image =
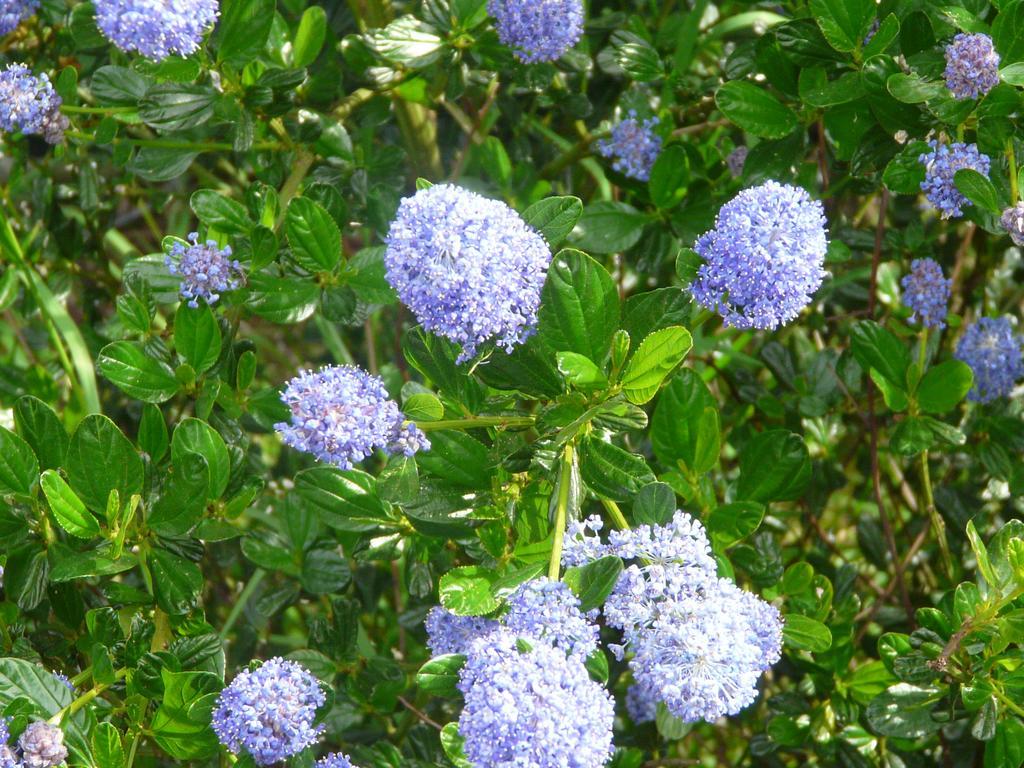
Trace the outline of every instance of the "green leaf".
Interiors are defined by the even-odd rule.
[[[628,250],[638,242],[648,221],[647,217],[628,204],[614,201],[599,201],[587,205],[570,239],[574,245],[584,251],[602,254],[616,253]]]
[[[641,82],[656,80],[664,74],[664,70],[661,59],[657,51],[648,41],[636,34],[625,30],[620,30],[613,33],[611,40],[613,61],[632,79]]]
[[[106,345],[101,351],[96,365],[104,376],[131,397],[150,403],[160,403],[170,399],[178,392],[179,384],[172,369],[167,364],[148,356],[140,344],[126,341],[119,341]]]
[[[523,212],[522,216],[526,223],[540,233],[552,248],[562,243],[575,227],[583,212],[583,205],[581,199],[571,196],[545,198],[530,206]]]
[[[402,411],[406,419],[414,421],[434,421],[442,419],[444,415],[444,407],[439,398],[435,394],[424,392],[419,392],[408,397],[403,404]]]
[[[992,26],[991,34],[995,48],[1000,56],[1001,64],[1005,66],[1024,61],[1024,3],[1020,0],[1013,0],[1009,2],[1003,2]]]
[[[96,519],[87,509],[84,504],[56,471],[47,469],[40,478],[40,484],[51,510],[59,525],[71,535],[81,538],[91,538],[99,534],[100,528]]]
[[[859,49],[875,18],[875,4],[873,0],[811,0],[810,5],[812,13],[822,32],[830,44],[837,50],[847,52]]]
[[[69,437],[63,425],[51,407],[37,398],[30,395],[24,395],[15,402],[14,417],[17,432],[31,448],[37,458],[42,469],[56,469],[63,465],[69,445]]]
[[[126,757],[123,747],[121,735],[115,726],[108,722],[100,722],[94,729],[91,738],[92,751],[96,761],[96,765],[105,768],[126,768]]]
[[[198,453],[186,452],[174,460],[170,475],[165,481],[159,496],[153,505],[146,519],[148,526],[157,533],[164,536],[178,536],[186,534],[202,519],[205,510],[209,487],[209,466],[206,459]]]
[[[642,457],[599,439],[587,437],[580,444],[580,475],[589,488],[602,497],[616,501],[628,501],[644,486],[655,481],[654,475]]]
[[[39,474],[39,463],[32,449],[26,441],[6,428],[0,426],[0,493],[8,493],[25,498],[30,498]]]
[[[213,116],[218,92],[206,85],[168,82],[154,85],[147,92],[139,107],[139,118],[150,127],[165,132],[176,132],[194,128],[204,124]]]
[[[563,578],[580,600],[580,610],[587,612],[603,605],[605,600],[614,588],[624,567],[621,558],[607,555],[582,566],[568,569]]]
[[[275,15],[276,0],[222,0],[220,7],[221,15],[215,36],[218,61],[227,61],[243,64],[260,52],[267,42]]]
[[[439,581],[439,594],[441,604],[451,612],[461,616],[480,616],[490,613],[498,608],[499,603],[492,590],[498,578],[493,570],[479,566],[463,566],[450,569]]]
[[[539,335],[554,351],[570,351],[583,355],[599,365],[604,363],[609,354],[612,336],[619,326],[620,309],[617,289],[607,270],[581,251],[567,249],[558,253],[552,262],[542,294],[542,301],[539,313]]]
[[[443,41],[434,28],[411,15],[405,15],[393,21],[386,28],[374,30],[371,34],[369,40],[373,49],[380,55],[388,60],[414,68],[425,67],[437,61],[443,48]]]
[[[672,144],[662,150],[651,169],[648,187],[652,202],[660,209],[669,209],[680,203],[685,195],[690,178],[689,157],[684,147],[679,144]]]
[[[998,193],[990,180],[976,170],[968,168],[963,168],[955,172],[954,180],[957,187],[971,202],[990,213],[999,214],[1002,209]]]
[[[947,412],[961,402],[973,385],[973,373],[969,366],[958,360],[948,360],[928,370],[918,386],[916,396],[921,409],[928,413],[939,414]]]
[[[679,326],[672,326],[655,332],[646,337],[632,357],[622,375],[621,382],[624,393],[629,401],[641,405],[651,400],[660,388],[665,379],[679,364],[692,346],[692,337],[686,329]]]
[[[416,459],[419,466],[434,475],[461,487],[482,489],[490,487],[491,480],[490,473],[493,464],[486,447],[481,442],[464,432],[458,431],[440,431],[431,433],[431,451],[417,453]]]
[[[323,46],[326,37],[327,23],[326,13],[321,6],[310,6],[303,13],[295,36],[292,48],[292,65],[297,68],[305,68],[314,62]]]
[[[457,687],[459,672],[464,665],[466,660],[464,655],[458,654],[447,654],[432,658],[422,665],[416,676],[416,684],[421,690],[432,695],[453,698],[459,695]]]
[[[123,67],[109,65],[98,68],[93,74],[90,81],[90,89],[94,97],[102,104],[135,106],[144,97],[151,84],[149,79],[133,70]]]
[[[5,709],[17,700],[28,705],[19,711],[38,719],[48,719],[60,711],[70,706],[76,695],[57,678],[44,665],[15,658],[1,658],[0,663],[0,710]],[[65,742],[72,754],[77,756],[85,764],[94,765],[88,742],[88,733],[95,724],[94,717],[88,707],[64,718],[60,725],[65,735]]]
[[[223,195],[213,190],[202,189],[194,192],[190,199],[190,206],[200,221],[220,232],[230,235],[237,235],[248,234],[255,226],[246,209],[242,204]]]
[[[55,583],[62,583],[81,578],[91,578],[99,576],[116,575],[130,570],[137,566],[137,558],[133,555],[124,555],[116,561],[95,552],[76,553],[60,559],[55,564],[50,574],[50,582]]]
[[[440,734],[440,739],[445,755],[452,764],[457,768],[473,768],[473,764],[465,758],[464,749],[464,740],[458,731],[458,722],[450,722],[443,727]]]
[[[305,280],[292,277],[286,278],[275,277],[264,273],[257,273],[249,277],[249,290],[246,300],[247,307],[260,317],[273,323],[286,325],[298,323],[308,318],[315,312],[320,295],[319,286],[311,280]]]
[[[717,461],[717,433],[712,441],[708,430],[712,417],[704,416],[707,410],[714,411],[713,419],[717,425],[717,413],[714,399],[699,375],[685,367],[677,373],[661,393],[652,420],[651,440],[655,454],[661,463],[670,467],[684,466],[694,472],[701,471],[697,467],[707,467],[708,457],[713,453]]]
[[[729,120],[744,130],[756,136],[767,138],[781,138],[793,132],[798,126],[796,114],[776,97],[765,90],[751,83],[743,81],[730,81],[721,86],[716,93],[715,102]]]
[[[603,371],[588,358],[575,352],[563,351],[555,354],[559,371],[568,383],[577,389],[585,391],[599,390],[607,386],[608,380]]]
[[[743,446],[740,457],[740,476],[735,493],[740,500],[764,502],[799,499],[811,478],[811,463],[806,445],[798,435],[783,429],[773,429],[756,435]]]
[[[341,531],[372,531],[391,521],[383,503],[376,494],[376,481],[374,477],[358,470],[343,471],[330,467],[314,467],[298,473],[295,478],[296,492],[319,516],[326,525]]]
[[[137,437],[138,445],[154,462],[158,462],[165,454],[169,445],[169,436],[166,424],[158,406],[151,404],[144,404]]]
[[[160,748],[174,759],[187,761],[202,760],[216,754],[219,749],[217,738],[210,726],[211,708],[222,687],[220,679],[212,673],[200,671],[175,672],[165,668],[161,670],[163,694],[160,706],[153,715],[149,728]],[[242,760],[237,765],[242,766]]]
[[[286,217],[286,232],[294,260],[301,266],[311,272],[332,272],[340,263],[342,252],[341,234],[338,226],[328,212],[317,203],[307,197],[299,197],[292,200],[288,207]]]
[[[707,518],[706,527],[715,542],[722,547],[729,547],[754,533],[760,525],[764,515],[765,509],[764,505],[756,502],[744,501],[738,501],[716,507]]]
[[[188,454],[199,454],[206,460],[209,470],[209,483],[208,500],[213,501],[219,499],[227,487],[230,476],[231,467],[230,458],[227,447],[219,433],[206,423],[194,418],[186,418],[179,423],[173,434],[171,446],[172,463],[184,463]]]
[[[945,690],[937,688],[925,688],[899,682],[871,701],[865,712],[870,727],[878,734],[904,739],[919,739],[934,733],[944,726],[944,722],[933,718],[932,713],[935,706],[944,696]]]
[[[901,102],[911,104],[922,103],[943,96],[946,91],[944,84],[940,82],[928,81],[916,74],[895,73],[889,77],[886,83],[887,89],[892,96]]]
[[[222,342],[220,328],[209,306],[204,303],[198,308],[189,307],[186,302],[182,302],[176,312],[174,326],[174,342],[176,351],[188,362],[197,373],[204,373],[215,364],[220,355]]]
[[[985,744],[983,768],[1020,768],[1024,763],[1024,724],[1016,717],[1008,716],[997,724],[993,738]]]
[[[640,525],[666,525],[671,521],[677,508],[675,493],[670,485],[661,481],[644,486],[635,497],[632,512],[633,523]]]
[[[332,594],[340,592],[347,586],[351,579],[351,570],[345,558],[335,550],[319,548],[306,552],[302,562],[300,581],[305,591],[311,594]]]
[[[133,445],[109,419],[101,415],[95,414],[86,417],[78,426],[71,438],[65,470],[70,485],[90,510],[99,514],[105,514],[108,498],[112,490],[116,490],[121,500],[125,502],[133,495],[142,492],[144,473],[143,463]]]
[[[906,375],[910,362],[909,353],[903,343],[893,334],[876,322],[868,320],[856,323],[851,332],[851,348],[854,356],[863,369],[875,368],[895,387],[901,390],[906,390]]]
[[[825,625],[818,621],[801,614],[788,614],[784,617],[783,634],[783,639],[786,646],[798,650],[805,650],[815,653],[821,653],[826,651],[832,646],[832,636],[830,630]]]
[[[202,573],[196,564],[177,555],[162,549],[154,549],[149,552],[147,559],[152,574],[154,595],[160,608],[170,615],[175,616],[186,614],[196,606],[204,584],[204,579]]]

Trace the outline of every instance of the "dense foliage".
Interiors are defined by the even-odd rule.
[[[0,768],[199,766],[567,768],[746,765],[1019,768],[1024,762],[1024,345],[1024,214],[1018,158],[1024,147],[1024,0],[789,0],[330,0],[0,0]]]

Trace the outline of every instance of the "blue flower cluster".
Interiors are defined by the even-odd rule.
[[[285,443],[298,450],[313,454],[317,459],[347,470],[379,448],[390,454],[412,455],[418,451],[430,449],[429,439],[413,424],[404,424],[404,417],[398,406],[389,396],[381,379],[355,366],[326,366],[318,371],[304,371],[289,381],[281,397],[292,413],[291,421],[274,425]]]
[[[0,717],[0,768],[18,768],[18,763],[14,753],[7,743],[10,737],[8,718]]]
[[[582,661],[539,639],[521,640],[509,630],[499,630],[472,642],[467,650],[467,661],[460,672],[458,687],[466,699],[458,724],[467,760],[476,768],[600,768],[610,759],[614,709],[612,699],[600,684],[591,679]]]
[[[1016,382],[1024,376],[1024,337],[1016,334],[1008,317],[994,318],[983,317],[969,326],[957,346],[955,357],[970,366],[974,375],[974,384],[968,395],[969,399],[976,402],[987,403],[1011,393]]]
[[[63,742],[64,735],[60,728],[43,721],[36,721],[29,724],[19,737],[18,744],[20,752],[20,759],[19,768],[54,768],[62,764],[68,756],[68,751]]]
[[[219,14],[218,0],[177,0],[170,2],[163,0],[95,0],[96,23],[103,35],[122,51],[135,52],[158,62],[173,54],[188,56],[198,50],[205,32],[213,26]]]
[[[1000,220],[1001,224],[1009,234],[1015,245],[1024,247],[1024,202],[1017,202],[1016,204],[1004,210]]]
[[[604,545],[597,536],[602,524],[596,517],[569,525],[562,564],[580,564],[594,557],[613,555],[634,561],[623,572],[603,608],[607,623],[623,632],[623,644],[610,646],[618,659],[630,654],[629,665],[636,683],[626,703],[631,715],[643,722],[653,717],[658,702],[663,702],[670,713],[687,722],[716,719],[727,714],[735,714],[756,699],[758,679],[781,657],[782,621],[776,608],[725,579],[718,579],[707,536],[699,522],[680,510],[666,526],[641,526],[634,530],[613,532]]]
[[[720,313],[726,325],[739,328],[773,329],[794,319],[810,301],[826,275],[823,266],[828,243],[823,207],[801,188],[769,181],[755,187],[745,189],[720,209],[714,229],[700,236],[693,248],[704,260],[691,287],[692,296],[701,306]]]
[[[653,130],[659,123],[658,118],[647,118],[642,123],[638,120],[636,110],[631,110],[626,118],[615,126],[609,139],[603,139],[598,142],[598,152],[606,158],[614,158],[613,168],[628,177],[641,181],[648,181],[650,172],[661,150],[662,140]]]
[[[70,121],[60,112],[62,101],[45,73],[37,77],[24,65],[12,64],[0,73],[0,130],[11,133],[39,134],[50,144],[60,144]]]
[[[939,210],[943,219],[962,215],[962,208],[972,204],[959,190],[955,184],[955,173],[962,169],[972,169],[984,175],[988,175],[990,168],[990,157],[979,152],[976,145],[957,142],[948,144],[934,139],[928,142],[933,151],[919,155],[919,161],[926,167],[926,179],[920,184],[929,202]]]
[[[491,339],[509,351],[534,333],[541,293],[552,255],[544,239],[508,206],[453,185],[437,185],[419,191],[403,200],[388,234],[385,261],[388,281],[425,329],[461,345],[460,363],[475,356],[478,346]]]
[[[39,5],[39,0],[0,0],[0,36],[10,33],[25,19],[35,13]]]
[[[351,762],[350,758],[346,755],[340,752],[336,752],[327,755],[317,761],[314,768],[355,768]]]
[[[539,639],[573,656],[585,659],[597,649],[598,629],[594,622],[597,617],[597,610],[585,615],[580,611],[580,601],[565,582],[539,578],[523,583],[508,599],[508,610],[502,620],[506,628],[518,637]]]
[[[170,272],[181,277],[180,295],[187,300],[190,307],[198,307],[199,298],[211,305],[218,301],[222,292],[239,288],[241,266],[239,262],[231,259],[232,251],[230,246],[219,248],[217,242],[211,239],[203,243],[198,242],[198,233],[194,232],[189,234],[190,247],[176,241],[165,258],[165,264]]]
[[[961,100],[977,98],[987,93],[999,83],[999,69],[1000,57],[994,48],[992,39],[989,35],[981,33],[960,33],[955,36],[952,41],[945,49],[946,68],[944,74],[946,85],[956,99]]]
[[[945,327],[945,319],[953,280],[944,277],[941,266],[931,258],[914,259],[911,266],[911,272],[903,277],[901,283],[903,290],[903,302],[912,311],[911,320],[919,322],[925,328],[940,329]]]
[[[582,0],[489,0],[488,11],[494,17],[499,38],[502,43],[512,49],[519,60],[526,63],[557,60],[577,43],[582,35],[584,15]]]
[[[299,664],[279,658],[272,658],[256,669],[243,671],[221,692],[212,715],[212,727],[221,743],[235,754],[247,752],[260,767],[272,765],[300,752],[317,741],[324,727],[314,725],[317,708],[325,703],[326,697],[317,679]]]
[[[471,642],[498,629],[499,623],[494,620],[481,617],[457,615],[440,606],[436,606],[428,612],[424,623],[427,634],[427,644],[433,655],[458,654],[465,653]]]

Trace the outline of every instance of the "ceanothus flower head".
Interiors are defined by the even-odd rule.
[[[170,273],[181,277],[180,295],[187,300],[190,307],[196,308],[201,298],[210,306],[218,301],[222,292],[239,288],[241,266],[239,262],[231,259],[232,250],[230,246],[220,248],[215,240],[210,239],[200,244],[198,240],[198,233],[194,232],[189,234],[191,245],[187,246],[180,242],[175,242],[165,257],[165,263]]]
[[[474,641],[468,650],[466,663],[460,671],[458,687],[466,699],[458,724],[467,760],[476,768],[600,768],[610,759],[614,709],[611,697],[600,684],[591,679],[580,657],[571,656],[541,640],[522,641],[504,629]]]
[[[212,715],[212,727],[220,742],[234,754],[245,752],[251,755],[257,765],[268,766],[282,761],[315,743],[324,727],[314,725],[317,708],[325,703],[326,697],[316,677],[299,664],[275,656],[256,669],[243,671],[221,692]]]
[[[632,721],[637,724],[641,724],[656,721],[658,701],[654,693],[638,683],[633,683],[628,687],[625,702],[627,713]]]
[[[346,755],[340,752],[336,752],[327,755],[317,761],[314,768],[357,768],[351,763],[351,759]]]
[[[1010,235],[1012,241],[1018,246],[1024,247],[1024,202],[1017,202],[1016,204],[1006,209],[1001,216],[1000,222]]]
[[[64,673],[55,671],[52,673],[55,679],[71,691],[75,692],[76,688],[69,678]]]
[[[948,144],[934,140],[928,141],[933,151],[919,155],[919,161],[926,166],[926,178],[920,185],[930,203],[940,211],[942,219],[962,215],[962,208],[973,204],[959,190],[955,184],[955,173],[959,170],[969,168],[987,176],[990,169],[990,157],[979,152],[976,145],[957,142]]]
[[[0,36],[10,33],[25,19],[35,13],[39,5],[39,0],[0,0]]]
[[[494,18],[498,35],[501,42],[512,49],[518,60],[527,63],[557,60],[577,43],[582,35],[584,15],[582,0],[488,0],[488,11]]]
[[[205,32],[213,26],[219,14],[219,8],[217,0],[116,0],[95,0],[96,23],[103,35],[122,51],[138,53],[152,60],[160,61],[173,54],[188,56],[198,50]]]
[[[968,365],[974,373],[974,384],[967,397],[974,402],[987,403],[1011,393],[1016,382],[1024,376],[1024,338],[1015,333],[1008,317],[994,318],[982,317],[969,326],[957,345],[955,357]]]
[[[941,266],[931,258],[914,259],[911,265],[911,272],[903,277],[901,283],[903,290],[903,302],[913,313],[910,320],[919,322],[925,328],[944,328],[952,281],[944,276]]]
[[[19,738],[18,743],[21,753],[21,762],[24,768],[53,768],[64,762],[68,755],[68,751],[63,742],[64,735],[60,728],[43,721],[36,721],[29,724]]]
[[[424,621],[427,634],[427,644],[433,655],[456,654],[464,653],[471,642],[492,632],[498,628],[498,622],[492,619],[473,616],[459,616],[440,606],[435,606],[428,613]]]
[[[945,49],[946,68],[944,74],[947,87],[957,100],[974,99],[987,93],[999,83],[999,69],[1000,57],[994,48],[992,39],[989,35],[981,33],[958,33]]]
[[[823,207],[801,188],[769,181],[761,185],[743,190],[719,211],[715,227],[697,240],[693,248],[704,260],[691,287],[692,296],[701,306],[720,313],[726,325],[744,329],[772,329],[792,321],[809,302],[825,277],[824,259],[828,244]]]
[[[570,654],[584,659],[596,650],[599,632],[593,621],[598,613],[594,610],[585,615],[580,609],[580,601],[566,583],[544,577],[523,582],[508,599],[508,611],[503,620],[505,627],[519,638],[539,639]]]
[[[0,130],[11,133],[40,134],[49,144],[59,144],[70,121],[60,111],[62,101],[45,73],[37,77],[26,66],[19,64],[12,64],[0,73]]]
[[[725,715],[737,713],[756,699],[758,678],[780,657],[782,622],[777,610],[725,579],[696,587],[677,595],[661,609],[653,624],[633,640],[630,666],[637,683],[664,703],[670,713],[686,722],[713,721]]]
[[[388,234],[385,261],[388,281],[425,329],[461,345],[460,363],[475,356],[478,346],[491,339],[508,351],[534,333],[541,294],[552,255],[544,239],[507,205],[453,185],[442,184],[423,189],[402,201]]]
[[[630,110],[628,117],[617,124],[612,131],[611,137],[598,141],[598,152],[606,158],[614,158],[613,168],[628,177],[641,181],[648,181],[650,172],[661,150],[662,138],[652,131],[659,122],[658,118],[647,118],[642,123],[638,120],[636,110]]]
[[[410,457],[417,450],[430,448],[429,439],[412,424],[404,424],[404,417],[397,404],[389,397],[382,380],[353,365],[325,366],[317,371],[305,370],[289,381],[281,397],[292,413],[291,422],[274,424],[286,444],[298,450],[312,454],[319,460],[347,470],[380,448],[390,455],[401,453]]]

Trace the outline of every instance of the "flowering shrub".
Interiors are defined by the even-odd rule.
[[[933,3],[864,0],[632,2],[623,0],[0,0],[0,768],[341,768],[1020,767],[1024,764],[1024,206],[1021,190],[1024,0]]]

